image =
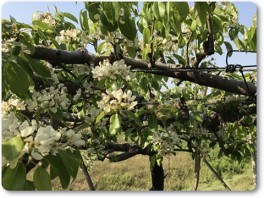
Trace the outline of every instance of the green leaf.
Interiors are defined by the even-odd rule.
[[[193,116],[197,122],[198,122],[202,123],[203,121],[202,116],[198,114],[193,114]]]
[[[236,46],[239,50],[246,50],[246,48],[247,48],[239,38],[235,38],[234,41],[234,42]]]
[[[41,12],[39,11],[35,11],[37,12],[34,12],[31,19],[33,20],[31,21],[35,21],[38,20],[39,16]]]
[[[193,32],[196,31],[197,27],[197,23],[196,20],[193,20],[191,24],[190,30]]]
[[[16,23],[17,22],[15,18],[10,15],[10,20],[12,23]]]
[[[178,60],[180,64],[185,65],[186,64],[185,59],[181,56],[177,54],[173,54],[174,57]]]
[[[12,48],[12,53],[14,56],[18,56],[19,55],[21,50],[21,46],[16,46],[14,42],[14,46]]]
[[[148,46],[144,48],[142,54],[142,60],[145,61],[147,60],[148,54],[150,51],[150,46]]]
[[[97,53],[100,54],[104,53],[103,52],[104,47],[105,43],[106,42],[102,42],[98,45],[97,49]]]
[[[109,131],[111,135],[115,135],[117,132],[117,131],[120,127],[120,115],[119,117],[118,113],[114,114],[110,117],[110,124]]]
[[[38,167],[35,171],[33,175],[33,182],[37,190],[52,190],[51,179],[49,174],[44,168],[40,167]]]
[[[180,23],[184,20],[185,20],[189,13],[189,6],[187,2],[173,2],[170,4],[172,8],[172,12],[170,12],[174,14],[175,15],[173,16],[177,18],[178,19],[176,20],[180,22]]]
[[[50,174],[51,180],[55,179],[58,175],[58,174],[52,165],[51,167],[50,165]],[[69,182],[70,180],[70,175],[69,177]]]
[[[213,23],[212,22],[213,26],[214,34],[219,33],[217,32],[222,32],[223,30],[222,31],[223,28],[221,19],[216,15],[215,15],[212,17]]]
[[[32,181],[26,180],[26,182],[23,189],[27,191],[34,191],[35,189],[34,183]]]
[[[24,164],[20,163],[13,169],[12,169],[9,167],[8,166],[3,176],[2,185],[4,189],[9,190],[24,190],[24,187],[26,183],[26,169]]]
[[[104,13],[105,12],[101,12],[100,17],[101,23],[102,21],[103,26],[101,26],[101,29],[102,33],[108,32],[112,32],[116,30],[118,27],[117,23],[116,22],[114,23],[113,24],[108,21]]]
[[[54,45],[57,49],[60,49],[60,46],[56,40],[52,38],[49,38]]]
[[[135,38],[137,34],[136,26],[135,23],[135,19],[133,18],[129,18],[131,17],[127,16],[122,19],[123,20],[125,21],[121,22],[120,21],[119,19],[118,25],[121,32],[126,38],[133,41]]]
[[[89,26],[88,19],[88,15],[86,10],[84,10],[80,12],[80,23],[82,30],[89,32]]]
[[[29,62],[30,65],[33,71],[37,73],[39,75],[43,77],[49,77],[47,78],[51,77],[51,73],[49,69],[46,65],[39,61],[30,59]]]
[[[38,20],[36,20],[31,23],[33,24],[32,28],[37,30],[38,29],[45,31],[46,30],[55,31],[53,26],[47,23],[42,22]]]
[[[35,46],[31,43],[29,41],[30,38],[29,37],[27,34],[20,34],[19,39],[21,43],[27,47],[31,54],[34,54],[35,52]]]
[[[232,46],[229,42],[225,41],[224,43],[226,47],[226,50],[229,51],[233,50]],[[232,53],[227,54],[229,55],[230,58],[232,55]]]
[[[143,33],[143,30],[146,28],[148,28],[148,24],[146,19],[143,17],[139,19],[137,23],[138,28],[141,33]]]
[[[134,47],[127,47],[127,52],[132,59],[136,57],[136,48]]]
[[[144,76],[140,81],[140,86],[146,93],[148,90],[148,81],[147,77]]]
[[[112,5],[114,9],[115,15],[115,19],[114,17],[115,21],[115,22],[119,19],[120,15],[120,9],[121,11],[120,2],[114,1],[113,0]],[[127,12],[126,14],[128,14]]]
[[[231,40],[235,40],[233,39],[237,38],[239,31],[237,28],[230,28],[228,33]]]
[[[138,117],[133,113],[129,111],[126,111],[126,113],[130,119],[131,119],[136,122],[136,125],[137,123],[140,127],[142,124],[142,123]]]
[[[56,120],[58,121],[62,121],[64,119],[63,114],[63,112],[59,109],[57,109],[57,111],[55,113],[51,111],[49,111],[50,116]]]
[[[89,15],[89,17],[94,23],[98,22],[99,18],[100,17],[96,17],[98,14],[98,16],[100,15],[99,11],[100,5],[100,3],[94,2],[85,2],[85,6],[88,11]]]
[[[157,119],[155,114],[151,114],[148,119],[148,125],[150,130],[154,132],[157,130],[158,126]]]
[[[11,61],[8,65],[6,69],[7,73],[6,74],[8,75],[3,77],[6,78],[9,85],[10,90],[19,97],[22,98],[26,98],[28,95],[28,90],[29,86],[33,85],[33,81],[32,80],[25,70],[19,65],[18,64]]]
[[[151,33],[149,29],[150,28],[145,28],[143,31],[143,38],[144,42],[149,44],[150,42],[151,37]]]
[[[200,24],[198,25],[202,26],[206,24],[207,16],[208,13],[210,13],[210,7],[207,2],[195,2],[194,10],[197,12],[198,17]]]
[[[99,121],[100,122],[101,119],[105,116],[105,112],[103,110],[96,118],[96,125]]]
[[[59,176],[61,184],[63,189],[66,189],[68,186],[70,182],[70,175],[67,170],[64,163],[61,158],[56,156],[50,155],[46,156],[45,155],[45,160],[46,158],[49,162],[51,166],[51,178],[53,178],[57,176]]]
[[[160,19],[163,20],[166,12],[166,7],[164,2],[158,2],[159,11]]]
[[[14,137],[8,140],[4,140],[2,143],[2,154],[8,161],[12,161],[17,159],[19,156],[23,148],[24,144],[23,139],[22,141],[21,137]]]
[[[165,15],[166,8],[165,7],[165,3],[163,2],[154,2],[153,6],[154,16],[158,19],[163,20],[163,19]]]
[[[114,9],[118,6],[116,4],[113,3],[115,2],[104,2],[102,3],[103,7],[103,11],[108,21],[113,25],[114,25],[116,21],[115,18],[116,20],[116,15],[115,11],[118,11],[118,9]],[[115,5],[115,8],[114,6]]]
[[[67,170],[67,171],[73,178],[74,180],[76,177],[78,172],[79,166],[79,161],[76,157],[71,151],[67,150],[59,150],[58,154],[62,161],[64,165]]]
[[[33,76],[33,71],[29,64],[29,62],[27,58],[24,57],[26,56],[18,56],[17,59],[18,64],[23,68],[26,73],[27,71],[27,73],[30,77],[31,79]]]
[[[47,39],[45,35],[42,31],[43,30],[38,29],[37,31],[39,36],[43,41],[45,46],[48,47],[49,47],[49,45],[47,41]]]
[[[70,13],[64,12],[60,12],[57,14],[59,14],[77,23],[78,23],[78,21],[76,17]]]
[[[222,55],[223,53],[221,46],[216,44],[215,46],[215,50],[218,54]]]

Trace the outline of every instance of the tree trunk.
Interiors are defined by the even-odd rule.
[[[152,181],[152,188],[149,190],[156,191],[163,191],[164,189],[164,172],[163,167],[161,162],[160,166],[158,165],[156,161],[152,164],[150,158],[150,165]]]

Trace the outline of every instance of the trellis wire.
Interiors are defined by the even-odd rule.
[[[210,106],[218,104],[234,103],[238,102],[243,103],[241,102],[246,103],[253,103],[257,101],[255,100],[243,100],[239,99],[241,100],[237,100],[223,101],[225,100],[221,101],[218,101],[210,103],[206,103],[192,104],[187,104],[187,106],[197,106],[199,105]],[[140,102],[139,104],[139,102],[136,104],[143,105],[158,105],[164,103],[162,102]],[[179,102],[179,99],[172,99],[164,101],[165,102]],[[185,100],[186,102],[191,101],[201,101],[204,99],[192,99],[188,100]]]
[[[206,68],[195,68],[188,67],[184,68],[168,68],[164,69],[156,68],[145,69],[141,68],[135,68],[130,70],[133,72],[192,72],[196,71],[213,72],[225,72],[230,73],[230,70],[229,72],[228,67],[224,67]],[[258,69],[254,68],[253,70],[253,67],[257,67],[257,65],[247,65],[243,66],[239,65],[234,65],[235,67],[235,69],[239,67],[244,69],[244,71],[255,71]]]

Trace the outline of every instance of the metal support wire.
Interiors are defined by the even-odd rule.
[[[245,84],[247,88],[248,92],[251,97],[254,97],[251,91],[250,90],[244,75],[243,68],[253,67],[257,67],[257,65],[247,65],[243,66],[239,64],[233,65],[235,64],[229,64],[228,62],[228,58],[229,54],[233,53],[234,52],[238,52],[253,53],[257,53],[257,51],[253,51],[237,50],[231,50],[227,52],[226,57],[226,72],[232,73],[236,71],[237,68],[239,68],[239,72],[240,72],[243,78]]]
[[[207,68],[190,68],[186,67],[188,68],[168,68],[164,69],[154,68],[149,69],[143,68],[135,68],[130,70],[133,72],[192,72],[196,71],[213,72],[221,72],[219,71],[225,72],[229,72],[231,71],[227,70],[227,67],[223,67]],[[256,68],[252,68],[257,66],[256,65],[247,65],[243,66],[239,66],[245,68],[244,72],[245,71],[256,71]],[[235,69],[234,71],[236,71]],[[236,70],[236,67],[235,68]]]
[[[241,74],[243,78],[245,84],[247,88],[248,92],[251,97],[255,97],[254,96],[251,91],[246,80],[243,72],[243,68],[241,66],[239,70],[239,71]]]

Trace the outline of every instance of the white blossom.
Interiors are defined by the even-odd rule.
[[[114,111],[120,109],[126,109],[131,110],[137,105],[137,101],[133,101],[137,98],[134,96],[133,96],[131,91],[129,89],[127,92],[123,92],[123,91],[124,90],[120,89],[115,91],[106,90],[106,93],[108,94],[102,93],[102,98],[101,100],[97,102],[98,107],[103,110],[107,113],[111,112],[109,111]]]
[[[62,42],[69,43],[76,40],[79,36],[80,38],[81,31],[78,29],[67,29],[69,30],[64,31],[66,30],[61,30],[60,32],[60,36],[57,36],[56,39],[58,42]]]
[[[132,79],[132,75],[130,71],[130,66],[127,66],[124,61],[124,60],[117,61],[113,63],[113,65],[110,64],[109,61],[105,60],[104,61],[99,63],[99,66],[97,66],[92,70],[93,78],[100,80],[104,79],[105,78],[116,79],[117,76],[119,76],[127,80],[128,80]]]
[[[32,121],[33,124],[31,125],[29,125],[29,123],[26,119],[19,127],[20,132],[22,137],[26,137],[30,135],[37,129],[36,122],[37,121],[33,120]]]
[[[56,23],[55,19],[53,17],[50,12],[45,12],[39,16],[39,20],[44,23],[46,23],[50,25],[54,26]]]
[[[46,110],[50,110],[54,113],[56,113],[58,109],[61,109],[66,110],[70,101],[68,98],[67,93],[67,88],[62,84],[58,84],[58,88],[52,87],[54,86],[48,87],[40,92],[35,90],[36,89],[31,89],[32,96],[31,99],[26,99],[25,102],[29,111],[33,111],[38,109],[41,108]]]

